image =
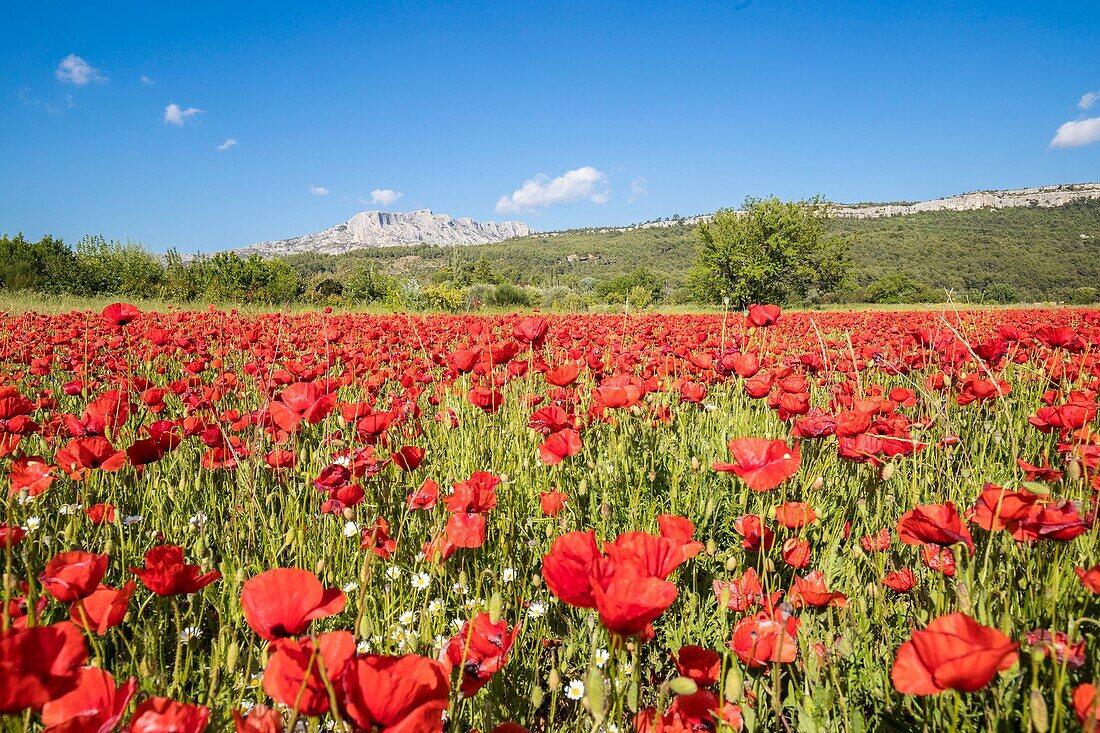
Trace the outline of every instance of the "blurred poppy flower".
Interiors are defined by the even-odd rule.
[[[548,517],[556,517],[565,506],[569,498],[568,495],[560,491],[552,490],[553,491],[540,492],[540,507],[543,514]]]
[[[207,729],[210,713],[208,707],[178,702],[164,697],[152,697],[139,704],[130,721],[130,733],[201,733]]]
[[[88,596],[95,591],[106,572],[108,561],[107,554],[95,554],[79,551],[59,553],[49,561],[39,579],[44,589],[57,600],[67,604]]]
[[[214,570],[204,574],[198,565],[184,563],[184,552],[181,547],[167,545],[150,548],[144,555],[145,568],[130,567],[130,571],[134,573],[150,591],[161,596],[170,596],[194,593],[221,578],[221,571]]]
[[[540,458],[545,465],[556,465],[567,457],[577,454],[582,448],[582,442],[580,434],[575,430],[568,428],[549,435],[539,447]]]
[[[708,687],[714,684],[719,680],[721,671],[721,657],[717,652],[695,645],[684,645],[675,654],[673,660],[678,673],[682,676],[694,680],[699,687]]]
[[[136,588],[135,581],[128,581],[120,590],[101,585],[87,597],[74,602],[70,610],[70,620],[79,627],[89,629],[99,635],[105,634],[107,630],[121,623],[125,616],[129,602]]]
[[[776,487],[799,471],[800,465],[800,455],[798,447],[788,447],[785,441],[748,437],[731,440],[728,447],[736,462],[730,464],[714,463],[712,468],[717,471],[736,473],[753,491],[766,491]]]
[[[305,570],[290,568],[276,568],[257,575],[244,583],[241,594],[241,603],[245,619],[251,629],[262,638],[271,641],[280,638],[297,636],[304,633],[313,620],[337,614],[342,611],[346,603],[346,597],[342,590],[334,588],[324,588],[314,574]]]
[[[283,733],[284,725],[280,713],[276,710],[261,704],[252,706],[245,717],[237,710],[232,711],[235,733]]]
[[[360,730],[396,733],[443,733],[443,714],[448,706],[450,687],[445,668],[438,661],[415,655],[392,657],[373,655],[359,655],[350,660],[336,687],[342,713]]]
[[[356,648],[354,637],[348,631],[333,631],[300,640],[288,639],[276,639],[271,646],[273,650],[263,674],[263,689],[272,699],[307,716],[320,716],[330,711],[330,704],[326,684],[339,679],[347,665],[355,654]]]
[[[970,532],[963,522],[953,503],[947,502],[942,504],[919,505],[902,516],[898,521],[897,528],[898,537],[902,542],[912,545],[932,544],[945,547],[958,543],[964,543],[972,555],[974,547]]]
[[[42,709],[42,722],[45,727],[45,733],[106,733],[114,729],[123,716],[128,705],[136,690],[137,680],[133,676],[119,687],[109,672],[93,667],[83,667],[78,674],[76,687],[69,692],[46,703]]]
[[[504,667],[507,662],[509,652],[520,630],[518,623],[510,632],[506,621],[492,622],[488,613],[478,613],[473,620],[464,623],[457,634],[448,640],[440,658],[452,668],[461,668],[461,689],[465,697],[471,697],[488,682],[493,675]]]

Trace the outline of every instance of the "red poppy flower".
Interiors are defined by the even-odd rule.
[[[241,604],[246,622],[261,638],[272,641],[278,638],[297,636],[303,634],[313,620],[334,615],[342,611],[346,603],[346,596],[341,590],[334,588],[324,588],[314,574],[305,570],[290,568],[277,568],[262,573],[246,581],[242,587]]]
[[[125,465],[127,458],[125,451],[117,451],[105,437],[99,436],[74,438],[55,454],[55,463],[74,481],[82,481],[93,471],[98,469],[107,472],[116,472]]]
[[[430,479],[426,479],[422,482],[421,486],[407,497],[407,506],[411,509],[421,509],[428,510],[434,507],[438,500],[439,496],[439,488],[437,483]]]
[[[449,518],[445,528],[446,537],[457,547],[468,548],[478,548],[485,544],[487,533],[487,521],[485,516],[481,514],[466,512],[453,513]]]
[[[557,538],[552,545],[550,552],[543,557],[542,576],[550,592],[565,603],[579,608],[595,608],[595,599],[588,579],[594,564],[601,556],[593,530],[585,532],[568,532]]]
[[[903,694],[932,695],[949,689],[970,692],[983,688],[1001,671],[1011,668],[1017,661],[1017,644],[996,629],[980,625],[964,613],[953,613],[934,619],[924,630],[915,630],[910,640],[901,645],[890,673],[896,691]]]
[[[55,480],[52,467],[41,458],[30,456],[13,460],[9,469],[9,476],[12,492],[27,491],[29,496],[36,496],[46,491]]]
[[[130,733],[202,733],[206,728],[209,720],[210,712],[207,707],[179,702],[164,697],[151,697],[140,704],[135,711],[130,723]]]
[[[331,413],[335,406],[337,398],[335,393],[327,392],[315,383],[309,382],[297,382],[285,388],[269,405],[269,411],[275,424],[288,433],[293,433],[298,430],[303,420],[309,424],[319,423]]]
[[[890,544],[890,531],[886,527],[873,534],[864,536],[860,538],[861,545],[866,552],[881,552],[887,550]]]
[[[142,311],[132,304],[126,303],[114,303],[105,307],[102,312],[102,317],[107,324],[117,327],[126,325],[134,321],[141,315]]]
[[[1079,579],[1082,586],[1096,594],[1100,594],[1100,564],[1098,564],[1087,571],[1085,568],[1075,567],[1074,570]]]
[[[788,529],[797,529],[815,522],[817,517],[812,506],[806,503],[789,501],[779,505],[775,509],[776,521]]]
[[[799,471],[800,465],[800,455],[798,447],[788,447],[785,441],[748,437],[731,440],[728,447],[735,460],[733,464],[713,463],[713,470],[736,473],[753,491],[766,491],[776,487]]]
[[[883,577],[882,581],[885,586],[898,593],[905,593],[912,589],[916,583],[916,579],[912,570],[908,568],[903,568],[902,570],[890,572]]]
[[[848,605],[848,599],[844,594],[837,592],[830,592],[826,589],[823,572],[819,570],[814,570],[804,577],[796,577],[789,597],[791,604],[797,608],[805,606],[823,607],[828,606],[844,607]]]
[[[492,622],[489,614],[479,613],[473,620],[464,623],[457,634],[447,642],[442,655],[443,660],[453,668],[458,667],[462,670],[461,689],[465,697],[471,697],[487,683],[495,673],[501,670],[507,662],[509,652],[520,630],[518,623],[510,632],[506,621]]]
[[[679,674],[696,682],[699,687],[708,687],[716,683],[720,679],[721,665],[721,656],[714,651],[693,645],[683,645],[674,656],[674,664]]]
[[[358,729],[383,733],[443,733],[443,714],[448,706],[450,686],[445,668],[438,661],[415,655],[392,657],[373,655],[361,655],[352,659],[339,681],[337,693],[342,711]]]
[[[555,465],[561,462],[565,458],[579,453],[582,448],[582,442],[580,434],[575,430],[568,428],[549,435],[539,447],[539,454],[542,461],[545,465]]]
[[[335,631],[317,635],[314,639],[278,639],[271,643],[273,651],[263,675],[263,687],[265,692],[276,701],[309,716],[323,715],[330,710],[330,703],[325,682],[337,681],[356,652],[355,638],[348,631]]]
[[[785,563],[790,566],[798,569],[806,567],[810,562],[812,551],[810,543],[808,541],[795,537],[791,537],[784,541],[781,550],[782,558]]]
[[[284,725],[279,712],[264,705],[254,705],[245,716],[235,709],[232,714],[234,722],[235,733],[283,733]]]
[[[221,578],[221,573],[216,570],[203,574],[198,565],[184,563],[184,550],[177,546],[157,546],[145,552],[145,568],[130,567],[130,571],[137,575],[147,589],[161,596],[170,596],[194,593]]]
[[[747,667],[752,668],[765,666],[771,663],[788,663],[794,661],[797,655],[798,644],[796,639],[797,623],[783,622],[774,618],[770,613],[762,612],[744,618],[735,625],[729,647]]]
[[[774,541],[774,532],[765,526],[760,516],[749,514],[737,518],[734,523],[734,528],[743,538],[742,547],[752,552],[758,552],[770,549]]]
[[[902,542],[912,545],[933,544],[946,547],[960,542],[965,544],[972,555],[974,547],[970,532],[959,515],[953,503],[947,502],[943,504],[919,505],[902,516],[898,521],[897,533]]]
[[[371,526],[364,527],[361,533],[360,549],[369,549],[381,558],[389,558],[396,548],[398,542],[390,537],[388,522],[379,516]]]
[[[751,326],[765,328],[775,324],[778,320],[781,314],[781,310],[779,306],[772,304],[754,304],[749,306],[747,314],[747,323]]]
[[[1097,689],[1092,683],[1083,683],[1074,688],[1072,698],[1074,710],[1082,729],[1088,733],[1093,733],[1100,728],[1100,699],[1097,695]]]
[[[558,387],[566,387],[573,383],[577,378],[580,372],[581,365],[575,362],[568,362],[555,368],[549,369],[544,375],[547,382],[552,385]]]
[[[536,346],[540,346],[546,337],[549,325],[547,319],[543,317],[526,317],[517,322],[513,328],[513,337],[518,341]]]
[[[107,630],[121,623],[125,616],[129,602],[136,588],[135,581],[128,581],[120,590],[101,585],[92,593],[85,598],[74,602],[70,610],[70,618],[77,626],[91,630],[100,635],[105,634]]]
[[[6,522],[0,523],[0,549],[5,549],[13,547],[26,537],[27,532],[17,525],[13,525],[9,526]]]
[[[392,454],[391,458],[395,465],[406,471],[412,471],[419,467],[422,462],[425,455],[425,451],[415,446],[403,446],[400,450]]]
[[[49,561],[39,579],[46,591],[56,599],[64,603],[70,603],[93,594],[106,572],[109,556],[105,554],[100,555],[79,551],[60,553]]]
[[[954,576],[956,569],[956,561],[952,547],[943,547],[933,544],[926,544],[921,546],[921,554],[922,562],[929,568],[945,575],[949,577]]]
[[[540,492],[540,507],[543,514],[549,517],[556,517],[565,506],[569,498],[568,495],[559,491],[554,490],[546,492]]]
[[[734,611],[741,612],[748,610],[751,606],[759,604],[769,608],[782,596],[782,592],[776,592],[766,597],[758,575],[754,568],[748,568],[740,577],[728,582],[715,579],[712,583],[712,589],[719,603]]]
[[[42,709],[42,722],[45,726],[45,733],[109,733],[118,724],[136,690],[137,680],[131,676],[120,688],[108,672],[94,667],[84,667],[79,671],[76,687],[71,691],[46,703]]]
[[[77,627],[67,622],[52,625],[0,631],[0,679],[4,684],[0,686],[0,714],[18,713],[28,709],[40,710],[45,704],[71,691],[76,687],[80,670],[87,661],[87,648],[83,635]]]
[[[611,633],[626,637],[640,634],[673,603],[677,596],[676,585],[648,573],[640,563],[605,558],[595,563],[592,572],[591,591],[602,623]]]

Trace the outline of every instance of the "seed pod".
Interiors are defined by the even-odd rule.
[[[1037,733],[1047,733],[1050,727],[1049,714],[1045,700],[1040,690],[1036,689],[1031,689],[1029,699],[1029,714],[1033,730],[1037,731]]]
[[[736,570],[738,566],[737,558],[731,554],[727,559],[725,563],[725,568],[728,572],[732,572]]]
[[[707,556],[713,557],[717,550],[716,541],[712,537],[707,540],[705,547]]]
[[[490,598],[488,607],[491,623],[495,624],[500,621],[502,610],[503,598],[499,592],[494,592]]]
[[[544,693],[541,687],[536,685],[532,690],[529,698],[532,708],[537,709],[541,706],[544,698]]]
[[[692,470],[698,472],[701,468],[701,463],[698,458],[693,456],[690,463]]]
[[[556,668],[552,668],[548,676],[547,684],[549,691],[557,691],[561,686],[560,676]]]
[[[724,686],[723,695],[727,702],[734,703],[742,698],[743,692],[743,679],[741,671],[737,664],[733,664],[727,673]]]
[[[315,566],[314,574],[318,576],[323,576],[325,568],[325,560],[322,558],[318,560]]]
[[[235,638],[230,644],[227,650],[226,661],[226,673],[231,675],[235,672],[237,663],[239,658],[240,648],[238,641]]]
[[[694,695],[698,690],[698,684],[690,678],[682,676],[678,676],[669,682],[669,688],[675,695]]]
[[[586,695],[586,703],[590,712],[597,721],[602,721],[605,716],[607,697],[605,684],[601,671],[593,665],[589,670],[585,683]]]
[[[1080,461],[1077,459],[1073,459],[1068,462],[1066,468],[1067,468],[1066,473],[1067,477],[1072,481],[1079,481],[1082,477],[1082,470]]]

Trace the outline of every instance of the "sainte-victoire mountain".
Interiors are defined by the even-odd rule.
[[[528,236],[533,230],[524,222],[478,222],[470,218],[453,218],[446,214],[438,214],[426,209],[404,213],[377,211],[367,211],[357,214],[347,221],[320,232],[283,240],[261,242],[239,250],[243,254],[257,253],[264,257],[276,257],[302,253],[341,254],[355,249],[416,244],[453,245],[488,244],[511,238]]]

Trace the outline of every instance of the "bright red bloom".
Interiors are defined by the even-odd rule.
[[[744,725],[740,707],[721,700],[710,690],[699,690],[692,694],[676,696],[671,705],[662,714],[652,707],[641,710],[633,719],[635,733],[692,733],[696,731],[740,731]]]
[[[418,489],[417,489],[407,497],[407,506],[411,509],[420,509],[429,510],[435,506],[439,497],[439,489],[438,485],[435,481],[426,478]]]
[[[458,667],[462,670],[461,679],[461,689],[465,697],[471,697],[488,682],[493,675],[504,667],[507,662],[509,652],[520,630],[518,623],[510,632],[506,621],[492,622],[488,613],[480,613],[471,621],[465,622],[457,634],[448,641],[443,652],[443,659],[451,668]]]
[[[30,496],[36,496],[46,491],[55,480],[52,467],[41,458],[30,456],[13,460],[9,469],[9,476],[12,492],[27,491]]]
[[[5,549],[16,546],[26,536],[27,532],[17,525],[13,525],[9,526],[6,522],[0,523],[0,549]]]
[[[812,553],[812,548],[808,541],[795,537],[791,537],[784,541],[781,550],[782,557],[784,562],[791,567],[800,569],[805,567],[809,564]]]
[[[130,723],[130,733],[202,733],[208,725],[210,710],[204,706],[184,703],[161,697],[151,697],[140,704],[135,711]]]
[[[125,616],[129,602],[136,588],[135,581],[128,581],[120,590],[101,585],[92,593],[85,598],[74,602],[70,610],[70,618],[74,624],[82,628],[87,628],[99,635],[105,634],[107,630],[121,623]],[[83,622],[87,618],[87,627]]]
[[[815,522],[817,517],[812,506],[808,504],[799,502],[786,502],[775,508],[776,521],[789,529],[797,529]]]
[[[903,694],[932,695],[951,689],[967,692],[976,691],[988,685],[998,672],[1011,668],[1017,661],[1017,644],[996,629],[980,625],[964,613],[953,613],[934,619],[924,630],[915,630],[910,640],[901,645],[890,673],[896,691]]]
[[[346,596],[340,589],[323,587],[315,575],[309,571],[292,568],[276,568],[257,575],[244,583],[241,595],[241,603],[246,622],[261,638],[271,641],[280,638],[297,636],[304,633],[313,620],[341,613],[346,603]]]
[[[735,625],[729,647],[748,668],[765,666],[773,662],[788,663],[794,661],[797,655],[798,646],[796,637],[797,622],[792,624],[793,618],[784,623],[764,611],[744,618]]]
[[[904,593],[909,591],[916,583],[916,579],[912,570],[908,568],[903,568],[902,570],[890,572],[883,577],[882,582],[885,586],[898,593]]]
[[[109,733],[118,724],[137,688],[137,680],[131,676],[120,688],[108,672],[94,667],[84,667],[78,674],[76,687],[71,691],[46,703],[42,710],[42,722],[46,726],[45,733]]]
[[[554,465],[559,463],[567,457],[577,454],[582,448],[582,442],[580,434],[575,430],[569,428],[550,434],[539,447],[540,458],[545,465]]]
[[[487,520],[483,514],[462,512],[453,514],[449,517],[445,529],[445,533],[449,541],[457,547],[468,548],[477,548],[483,546],[487,537]]]
[[[255,705],[248,712],[246,716],[234,709],[233,716],[235,733],[284,733],[284,726],[282,718],[278,711],[263,705]]]
[[[46,591],[56,599],[64,603],[70,603],[93,594],[106,572],[109,556],[105,554],[100,555],[79,551],[60,553],[49,561],[39,579]]]
[[[87,661],[87,647],[81,631],[67,621],[52,625],[10,630],[0,632],[0,682],[0,714],[18,713],[28,709],[40,710],[45,704],[71,691],[76,687],[80,670]]]
[[[102,312],[102,317],[107,324],[117,327],[121,327],[130,323],[137,319],[143,312],[132,304],[126,303],[114,303],[105,307]]]
[[[389,558],[396,548],[398,542],[390,537],[388,522],[379,516],[371,526],[364,527],[361,533],[360,549],[369,549],[378,556],[384,558]]]
[[[456,512],[487,513],[496,507],[497,499],[495,488],[500,482],[500,476],[488,472],[477,471],[471,474],[468,480],[454,484],[453,493],[444,499],[444,503],[449,512]]]
[[[540,492],[540,507],[543,514],[549,517],[556,517],[565,506],[569,498],[568,495],[559,491],[554,490],[546,492]]]
[[[720,679],[721,665],[721,656],[714,651],[693,645],[686,645],[681,647],[675,655],[673,661],[678,672],[681,676],[689,678],[696,682],[700,687],[708,687],[716,683]]]
[[[753,491],[765,491],[775,488],[787,479],[795,475],[800,470],[800,454],[798,446],[788,447],[785,441],[748,437],[731,440],[728,447],[736,462],[730,464],[714,463],[712,468],[717,471],[736,473]]]
[[[715,579],[712,583],[713,591],[719,603],[734,611],[742,612],[757,604],[770,608],[775,604],[782,595],[779,591],[773,593],[769,596],[764,595],[763,588],[756,570],[750,566],[740,577],[728,582]]]
[[[1100,564],[1098,564],[1087,571],[1085,568],[1075,567],[1074,570],[1080,581],[1081,585],[1095,594],[1100,594]]]
[[[912,545],[932,544],[945,547],[958,543],[964,543],[972,554],[974,547],[970,532],[959,515],[953,503],[947,502],[943,504],[919,505],[901,517],[897,525],[897,533],[902,542]]]
[[[160,596],[170,596],[194,593],[222,577],[220,571],[214,570],[204,574],[198,565],[184,563],[184,550],[177,546],[159,546],[152,548],[145,553],[145,568],[130,567],[130,571],[137,575],[146,588]]]
[[[830,592],[826,589],[823,572],[819,570],[814,570],[804,577],[796,577],[789,597],[791,604],[797,608],[805,606],[823,607],[828,606],[844,607],[848,605],[848,599],[844,594],[837,592]]]
[[[760,516],[750,514],[739,517],[734,523],[734,529],[743,537],[742,548],[754,552],[770,549],[774,541],[774,532],[765,526]]]
[[[779,306],[772,304],[754,304],[749,306],[747,314],[747,322],[749,326],[766,328],[776,323],[781,315],[781,310]]]
[[[337,692],[342,712],[361,730],[383,733],[443,733],[443,714],[448,706],[450,686],[445,668],[438,661],[415,655],[392,657],[373,655],[361,655],[352,659],[339,681]]]
[[[595,600],[588,578],[596,561],[601,557],[600,551],[595,539],[595,532],[590,530],[586,532],[568,532],[557,538],[552,545],[550,552],[543,557],[542,576],[550,592],[565,603],[579,608],[595,608]]]
[[[413,446],[403,446],[400,450],[392,454],[391,458],[396,465],[403,470],[408,471],[412,471],[419,467],[422,462],[425,455],[425,451],[419,447]]]
[[[268,409],[275,424],[288,433],[293,433],[298,430],[303,420],[309,424],[319,423],[329,415],[335,407],[337,398],[335,392],[327,392],[313,382],[297,382],[285,388],[276,399],[271,402]]]
[[[355,639],[348,631],[335,631],[317,635],[314,639],[278,639],[271,643],[273,651],[263,675],[263,688],[266,693],[275,700],[308,716],[317,716],[329,712],[330,704],[325,683],[326,679],[331,682],[340,678],[356,651]]]
[[[677,596],[677,590],[674,584],[647,573],[644,567],[637,563],[606,558],[595,563],[592,574],[591,590],[601,622],[610,632],[623,636],[632,636],[641,633],[672,604]]]
[[[1097,694],[1097,689],[1092,683],[1083,683],[1074,688],[1072,696],[1074,710],[1082,729],[1088,733],[1093,733],[1100,728],[1100,698]]]
[[[74,438],[55,454],[55,462],[73,481],[82,481],[93,471],[98,469],[107,472],[116,472],[125,465],[127,458],[125,451],[117,451],[105,437],[99,436]]]
[[[548,330],[549,324],[546,318],[542,317],[526,317],[517,322],[513,328],[513,336],[518,341],[536,346],[540,346],[544,340]]]

